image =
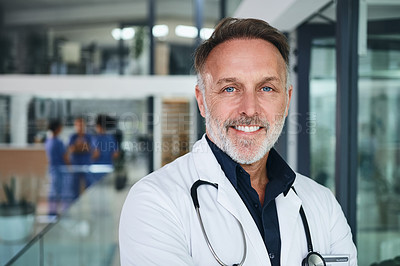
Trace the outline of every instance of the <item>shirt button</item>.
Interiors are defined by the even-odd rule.
[[[256,208],[260,207],[259,206],[259,204],[255,203],[254,206]]]
[[[274,253],[269,253],[269,255],[270,259],[274,259],[275,257]]]

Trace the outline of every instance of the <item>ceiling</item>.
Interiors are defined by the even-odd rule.
[[[34,25],[55,26],[76,24],[105,23],[118,23],[126,21],[140,22],[146,21],[148,14],[148,0],[1,0],[0,9],[4,13],[4,26],[21,26]],[[329,3],[335,3],[338,0],[225,0],[227,7],[227,16],[262,18],[283,31],[292,30]],[[155,0],[156,23],[163,20],[181,20],[194,25],[195,0]],[[374,19],[382,17],[397,17],[400,12],[400,0],[361,0],[368,4],[368,17]],[[220,0],[198,0],[203,2],[203,16],[206,24],[215,24],[219,18]],[[335,15],[333,4],[330,9],[323,10],[324,14],[334,19]]]
[[[115,41],[111,35],[112,29],[119,27],[121,23],[129,25],[134,25],[147,24],[148,13],[149,7],[148,0],[1,0],[0,7],[4,14],[3,25],[10,29],[39,28],[51,33],[53,37],[62,36],[71,41],[78,41],[84,45],[95,42],[101,46],[115,45]],[[191,40],[175,36],[174,30],[177,25],[195,25],[195,10],[194,1],[186,0],[155,0],[155,24],[164,24],[169,26],[169,34],[162,40],[177,43],[183,43],[194,42]],[[219,19],[220,0],[204,0],[203,17],[204,21],[203,26],[213,28]],[[226,9],[227,15],[232,16],[241,0],[228,0]]]
[[[250,17],[262,19],[269,22],[272,25],[280,30],[289,32],[297,28],[296,27],[312,18],[312,22],[332,22],[336,21],[336,2],[339,0],[282,0],[278,1],[270,0],[243,0],[235,12],[235,16],[240,17]],[[376,20],[394,18],[398,19],[400,12],[400,0],[360,0],[360,3],[364,3],[366,8],[366,13],[368,20]]]
[[[111,30],[123,23],[136,25],[147,23],[148,11],[148,0],[1,0],[0,9],[3,14],[3,25],[7,28],[16,28],[39,27],[56,36],[61,35],[72,41],[77,40],[82,43],[86,44],[95,42],[115,45],[115,41],[111,36]],[[305,21],[320,22],[335,21],[335,0],[226,0],[228,16],[243,17],[252,17],[265,20],[282,31],[291,31]],[[192,40],[176,37],[173,31],[178,24],[189,25],[195,25],[195,0],[155,0],[155,24],[167,24],[171,30],[164,41],[171,42],[187,42]],[[362,0],[368,4],[368,19],[397,18],[400,13],[400,0]],[[204,4],[203,16],[204,20],[204,27],[213,27],[219,19],[220,0],[202,0]]]
[[[6,26],[12,26],[32,24],[51,25],[57,25],[73,23],[97,23],[112,22],[135,21],[146,21],[148,14],[148,0],[2,0],[2,5],[4,14],[4,22]],[[194,8],[194,1],[186,0],[167,0],[155,1],[155,5],[156,19],[159,20],[172,18],[193,21]],[[204,0],[204,17],[205,21],[213,21],[214,24],[219,17],[219,0]],[[228,15],[232,15],[241,0],[229,0],[227,6]]]

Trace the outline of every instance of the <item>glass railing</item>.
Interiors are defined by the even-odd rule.
[[[95,184],[90,187],[62,214],[53,220],[49,219],[43,221],[44,216],[40,217],[36,217],[34,234],[29,238],[24,241],[18,243],[4,242],[0,242],[0,265],[28,265],[32,266],[39,265],[97,265],[118,265],[118,226],[119,216],[123,201],[126,195],[125,190],[121,192],[115,189],[113,175],[109,174]]]

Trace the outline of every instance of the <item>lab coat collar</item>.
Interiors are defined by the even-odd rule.
[[[299,212],[302,202],[296,193],[291,188],[286,195],[280,194],[275,200],[277,208],[279,224],[281,239],[281,265],[287,265],[287,259],[289,258],[293,243],[297,242],[291,239],[294,234],[294,230],[296,229],[296,225],[301,219]]]

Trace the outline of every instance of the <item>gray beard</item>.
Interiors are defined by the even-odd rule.
[[[285,116],[277,118],[272,126],[266,119],[259,118],[259,116],[250,117],[246,116],[242,116],[238,119],[230,119],[224,122],[212,117],[206,105],[205,107],[206,117],[206,124],[207,132],[211,138],[219,148],[227,154],[236,162],[240,164],[251,164],[256,162],[263,158],[271,149],[277,141],[282,131],[285,121]],[[260,145],[256,139],[243,139],[233,140],[228,137],[228,131],[230,127],[237,125],[250,125],[255,124],[263,126],[266,132],[266,136]]]

